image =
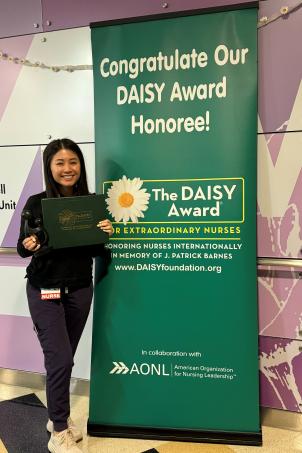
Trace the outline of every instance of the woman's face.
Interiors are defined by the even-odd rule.
[[[54,179],[60,186],[62,193],[72,193],[72,187],[76,184],[80,177],[81,171],[81,167],[79,159],[77,155],[73,151],[66,149],[60,149],[53,157],[50,163],[50,168]]]

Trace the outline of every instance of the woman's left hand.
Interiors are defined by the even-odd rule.
[[[113,233],[113,227],[111,221],[107,219],[101,221],[96,225],[105,232],[109,234],[110,237]]]

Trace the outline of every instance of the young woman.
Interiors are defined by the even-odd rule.
[[[46,371],[46,391],[49,419],[46,429],[52,433],[47,447],[51,453],[77,453],[81,451],[75,443],[83,438],[81,431],[74,424],[70,417],[70,405],[69,390],[73,359],[89,313],[93,293],[92,280],[92,256],[100,256],[104,263],[103,270],[108,264],[108,253],[103,244],[54,250],[47,247],[41,247],[42,236],[38,233],[27,236],[24,230],[25,220],[22,218],[17,249],[21,257],[33,256],[27,270],[27,294],[30,313],[43,351]],[[46,146],[43,156],[46,191],[32,196],[27,200],[24,210],[31,214],[30,226],[35,227],[35,219],[42,219],[41,199],[48,197],[56,197],[89,195],[84,158],[79,146],[68,138],[53,141]],[[112,223],[106,219],[100,221],[97,226],[110,235],[113,233]],[[42,295],[55,288],[60,298],[52,300],[43,300]]]

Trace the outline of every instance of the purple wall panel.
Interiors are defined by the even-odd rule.
[[[258,256],[263,257],[296,258],[302,258],[301,252],[302,246],[302,200],[301,196],[302,186],[302,155],[301,151],[302,141],[302,132],[289,133],[280,133],[267,137],[265,146],[259,142],[258,147],[259,170],[258,175],[258,209],[257,213],[258,233]],[[263,136],[258,136],[263,140]]]
[[[291,129],[288,129],[286,123],[289,119],[301,80],[302,74],[302,51],[301,40],[302,8],[300,7],[290,14],[282,17],[271,23],[259,29],[259,113],[262,126],[264,132],[271,132],[275,131],[284,125],[281,130],[297,130],[294,123]],[[292,6],[298,3],[296,0],[269,0],[260,2],[259,18],[265,16],[269,17],[279,12],[281,7],[285,6]]]
[[[86,0],[85,2],[82,0],[42,0],[42,5],[44,30],[48,31],[89,25],[90,22],[94,22],[101,21],[165,13],[229,5],[249,3],[249,0],[175,0],[166,2],[163,0],[150,1],[134,0],[101,0]],[[168,3],[168,8],[163,8],[163,3]],[[50,25],[47,24],[49,20]]]
[[[42,31],[42,19],[41,0],[1,0],[0,5],[0,38],[35,33]],[[34,23],[39,26],[35,28]]]
[[[21,258],[19,255],[15,254],[11,254],[1,253],[0,256],[0,267],[27,267],[30,261],[30,258]]]
[[[301,258],[302,239],[302,202],[301,198],[302,180],[301,168],[302,158],[300,147],[302,140],[302,133],[276,134],[264,140],[258,150],[258,158],[260,163],[259,174],[258,207],[258,256],[263,257],[294,258]],[[259,330],[261,335],[294,339],[302,339],[299,333],[302,328],[302,307],[301,302],[302,282],[296,269],[261,268],[258,272],[259,308]],[[261,180],[266,179],[267,185]],[[263,159],[263,154],[267,155]]]
[[[7,105],[22,67],[21,65],[13,64],[7,61],[0,61],[0,82],[1,86],[0,95],[0,121]],[[0,50],[5,53],[9,55],[16,56],[20,58],[26,58],[27,53],[32,42],[33,36],[25,36],[13,38],[1,39],[0,42]]]
[[[301,302],[302,286],[302,281],[297,270],[291,269],[263,269],[262,267],[258,269],[258,287],[259,309],[259,329],[260,335],[272,337],[295,339],[302,340],[300,333],[302,329],[302,306]]]
[[[33,326],[31,318],[23,316],[0,315],[0,367],[5,368],[44,373],[45,371],[43,364],[43,358],[40,345],[33,329]]]
[[[268,337],[260,337],[260,376],[261,404],[262,406],[298,412],[302,412],[302,352],[299,350],[302,344],[300,341],[290,340]]]

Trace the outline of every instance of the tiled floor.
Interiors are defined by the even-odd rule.
[[[85,436],[83,441],[78,444],[84,453],[141,453],[150,450],[154,453],[250,453],[254,452],[265,453],[295,453],[302,452],[302,432],[263,426],[263,447],[232,446],[176,442],[150,441],[143,440],[98,438]],[[0,401],[3,401],[32,393],[35,393],[41,401],[45,404],[45,392],[23,387],[16,387],[0,383]],[[88,413],[88,398],[83,396],[77,396],[73,395],[71,398],[72,410],[72,417],[85,431]],[[26,453],[20,450],[12,452],[8,451],[0,438],[0,453]],[[44,453],[39,451],[25,452],[28,453]]]

